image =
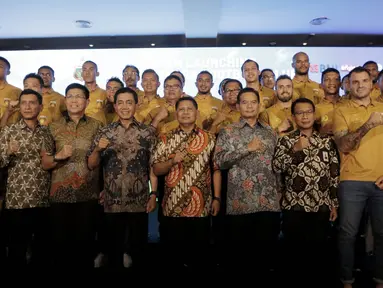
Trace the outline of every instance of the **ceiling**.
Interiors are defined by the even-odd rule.
[[[89,44],[93,44],[93,48],[111,48],[150,47],[154,43],[155,47],[240,46],[245,42],[247,46],[301,46],[304,41],[310,46],[383,46],[383,26],[380,22],[380,14],[383,9],[383,0],[369,0],[368,5],[358,0],[324,0],[318,1],[296,0],[287,1],[283,0],[268,1],[264,0],[143,0],[139,1],[125,0],[112,0],[99,2],[92,0],[57,0],[53,2],[38,0],[14,0],[1,3],[2,14],[0,21],[0,50],[53,49],[89,49]],[[78,28],[75,24],[75,20],[86,20],[92,23],[91,28]],[[309,21],[319,17],[328,17],[328,21],[321,25],[312,25]]]

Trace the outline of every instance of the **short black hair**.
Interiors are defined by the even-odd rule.
[[[341,81],[342,83],[346,80],[345,79],[349,78],[349,76],[351,75],[347,74],[344,76],[343,77]]]
[[[132,94],[136,105],[137,103],[138,105],[138,96],[135,90],[132,89],[128,87],[123,87],[116,91],[115,95],[114,96],[114,104],[116,104],[118,99],[118,95],[120,94],[127,93]]]
[[[145,74],[150,73],[156,74],[154,75],[156,76],[158,83],[159,81],[159,76],[154,69],[146,69],[142,74],[141,78],[142,77],[143,78]]]
[[[329,73],[337,73],[339,78],[339,80],[341,80],[341,76],[339,70],[338,70],[334,68],[329,68],[325,69],[322,73],[321,78],[321,83],[323,83],[324,76]]]
[[[138,68],[136,66],[132,65],[126,65],[122,72],[123,74],[125,70],[129,68],[131,68],[135,70],[137,74],[138,77],[140,77],[140,73]]]
[[[198,110],[198,105],[196,101],[193,97],[189,96],[184,96],[186,97],[180,97],[182,98],[178,99],[175,106],[176,106],[176,110],[178,109],[179,105],[182,101],[188,101],[192,102],[193,106]]]
[[[98,71],[98,67],[96,63],[90,60],[85,61],[82,65],[82,66],[87,63],[89,63],[93,65],[95,67],[96,71]]]
[[[290,80],[292,83],[292,81],[291,77],[286,74],[283,74],[281,75],[277,78],[275,83],[276,83],[277,85],[278,81],[283,80]]]
[[[181,85],[181,89],[183,85],[183,84],[182,80],[176,75],[172,75],[172,74],[168,76],[167,76],[164,81],[164,85],[165,87],[165,83],[170,80],[173,79],[177,80]]]
[[[78,89],[82,90],[85,96],[85,99],[89,99],[90,93],[87,87],[81,84],[77,83],[73,83],[69,85],[68,85],[66,89],[65,90],[65,96],[67,95],[70,90],[74,89]]]
[[[237,104],[239,104],[241,99],[242,94],[247,93],[251,93],[255,94],[257,99],[258,103],[260,103],[260,97],[259,92],[254,89],[250,87],[246,87],[242,89],[241,90],[238,95],[237,98]]]
[[[212,84],[214,81],[213,80],[213,76],[209,71],[205,70],[204,70],[200,72],[199,72],[197,76],[197,80],[201,74],[206,74],[210,76]]]
[[[266,72],[272,72],[275,78],[275,74],[273,70],[269,68],[267,68],[263,69],[260,73],[259,77],[259,81],[261,81],[263,73]]]
[[[377,62],[371,60],[366,62],[363,64],[363,68],[364,67],[368,65],[372,65],[371,64],[378,66]]]
[[[5,58],[0,56],[0,61],[2,61],[8,66],[8,70],[10,70],[11,66],[9,61]]]
[[[222,88],[224,92],[226,88],[226,86],[230,83],[237,83],[242,91],[243,87],[242,83],[239,80],[235,79],[227,79],[227,80],[223,86]]]
[[[291,114],[294,115],[295,115],[295,108],[297,104],[304,103],[310,104],[313,108],[314,113],[315,111],[315,104],[310,99],[306,98],[299,98],[294,101],[293,102],[291,106]]]
[[[117,77],[113,77],[107,80],[107,84],[110,82],[116,82],[120,84],[122,88],[123,86],[124,88],[124,83]]]
[[[258,71],[259,69],[259,64],[255,61],[251,59],[247,59],[246,62],[245,60],[241,67],[241,72],[243,72],[244,65],[248,63],[252,62],[256,64]]]
[[[357,67],[356,67],[352,70],[349,72],[349,77],[350,79],[353,73],[362,73],[364,72],[368,74],[370,78],[370,76],[371,76],[369,71],[366,68],[359,66]]]
[[[32,78],[37,79],[39,81],[41,89],[44,85],[44,82],[42,78],[39,74],[35,73],[31,73],[27,74],[24,78],[23,81],[24,83],[27,79]]]
[[[21,97],[24,95],[31,95],[31,94],[36,96],[37,99],[39,104],[42,105],[43,101],[42,95],[36,91],[31,89],[26,89],[22,91],[19,97],[19,102],[21,102]]]
[[[179,73],[180,74],[182,79],[180,80],[182,80],[182,84],[184,84],[186,80],[185,81],[185,77],[184,74],[180,71],[174,71],[169,74],[172,75],[175,73]],[[177,76],[176,74],[175,76]]]
[[[38,70],[38,72],[42,69],[46,69],[51,71],[53,77],[55,73],[55,71],[50,66],[44,65],[45,66],[41,66]]]

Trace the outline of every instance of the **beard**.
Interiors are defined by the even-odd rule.
[[[285,96],[283,96],[287,94],[282,94],[280,97],[278,94],[278,100],[280,100],[280,101],[285,103],[290,101],[292,99],[292,95]]]
[[[308,75],[309,69],[306,70],[308,71],[303,72],[305,71],[300,71],[296,69],[295,70],[295,74],[298,75],[303,76]]]

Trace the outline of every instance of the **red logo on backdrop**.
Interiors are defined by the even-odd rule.
[[[319,65],[317,64],[311,64],[310,67],[310,72],[313,73],[319,73]]]

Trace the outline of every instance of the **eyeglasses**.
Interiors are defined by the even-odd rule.
[[[164,88],[166,90],[176,90],[180,88],[182,86],[178,85],[165,85]]]
[[[310,110],[306,111],[298,111],[294,113],[296,116],[300,116],[307,115],[307,116],[313,114],[314,112],[313,110]]]
[[[73,100],[75,99],[76,100],[80,99],[85,100],[86,98],[85,96],[77,95],[69,95],[65,97],[68,99]]]
[[[228,93],[237,93],[242,89],[227,89],[223,92]]]

